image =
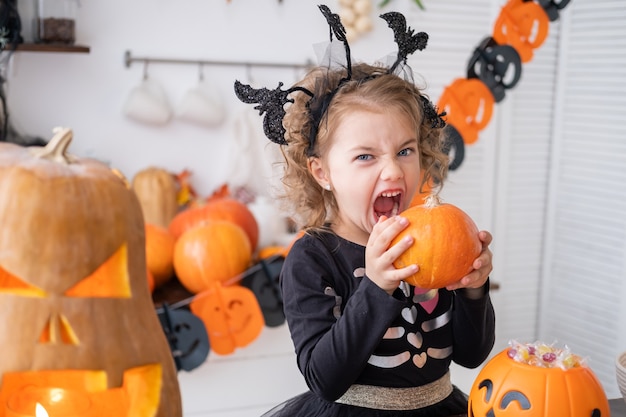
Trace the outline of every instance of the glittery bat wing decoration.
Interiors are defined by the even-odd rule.
[[[326,19],[327,22],[331,31],[330,41],[332,41],[332,34],[334,33],[335,37],[344,44],[346,54],[347,72],[347,77],[341,81],[346,81],[351,79],[352,72],[351,69],[351,56],[349,44],[347,39],[346,32],[345,28],[341,22],[339,15],[331,12],[331,10],[325,5],[319,5],[318,7]]]
[[[389,73],[393,73],[399,64],[406,61],[407,57],[417,50],[422,50],[427,46],[428,34],[424,32],[414,33],[414,30],[407,26],[405,17],[401,13],[395,12],[389,12],[379,16],[385,20],[394,33],[394,39],[398,46],[398,54],[396,62],[389,68]]]
[[[263,127],[265,135],[273,142],[282,145],[286,145],[287,143],[284,137],[286,131],[282,124],[282,121],[285,114],[284,104],[294,101],[287,97],[291,90],[281,90],[283,83],[280,81],[278,87],[272,91],[266,88],[255,89],[249,85],[240,83],[239,81],[235,81],[234,89],[237,96],[242,102],[250,104],[259,103],[253,108],[259,111],[260,115],[266,114],[263,120]]]
[[[420,97],[422,101],[424,114],[424,120],[429,121],[432,128],[442,128],[446,126],[446,121],[442,118],[447,114],[444,112],[438,114],[435,107],[429,99],[422,94]]]
[[[282,123],[282,121],[286,113],[284,107],[285,103],[293,103],[293,99],[289,99],[287,96],[295,91],[300,91],[312,97],[313,95],[310,91],[302,87],[294,87],[286,90],[282,90],[283,83],[281,81],[275,90],[269,90],[266,88],[255,89],[248,85],[235,81],[234,87],[237,97],[243,102],[249,104],[259,103],[253,108],[259,111],[260,115],[266,114],[263,120],[263,127],[265,135],[273,142],[282,145],[287,145],[284,135],[286,131]]]
[[[412,54],[417,50],[423,50],[427,46],[428,38],[428,34],[424,32],[415,33],[413,29],[407,26],[405,17],[401,13],[395,12],[389,12],[379,16],[385,20],[394,33],[394,39],[398,47],[398,54],[395,63],[389,68],[388,72],[393,73],[401,63],[406,63],[407,57]],[[432,102],[426,97],[422,95],[421,97],[424,113],[424,120],[430,122],[432,128],[443,128],[446,124],[442,117],[445,116],[445,113],[438,114]]]
[[[342,42],[347,43],[346,31],[345,28],[341,22],[338,14],[332,13],[330,9],[325,5],[319,5],[318,7],[326,19],[331,31],[335,34],[336,38]],[[332,35],[331,38],[332,41]]]

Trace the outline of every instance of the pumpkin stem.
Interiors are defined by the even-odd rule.
[[[72,130],[68,128],[57,127],[53,129],[54,135],[46,145],[45,147],[30,147],[29,149],[34,157],[46,159],[65,164],[69,164],[74,162],[77,160],[72,156],[66,153],[73,136]]]
[[[427,208],[434,208],[439,206],[442,204],[442,200],[438,194],[437,193],[433,193],[428,196],[425,200],[424,205]]]

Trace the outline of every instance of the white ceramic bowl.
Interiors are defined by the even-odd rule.
[[[626,401],[626,351],[619,354],[616,360],[616,373],[617,383],[620,391],[625,401]]]

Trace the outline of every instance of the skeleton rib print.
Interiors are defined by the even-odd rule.
[[[441,328],[449,323],[452,315],[452,305],[443,313],[433,318],[423,321],[418,331],[415,327],[418,317],[418,310],[417,305],[421,306],[425,312],[430,315],[438,304],[439,293],[437,289],[421,290],[416,288],[411,298],[412,304],[403,309],[401,315],[405,325],[390,327],[383,336],[383,341],[398,341],[405,337],[407,343],[415,349],[405,350],[393,355],[381,355],[371,354],[367,364],[380,368],[394,368],[402,365],[412,360],[416,367],[421,368],[425,366],[428,358],[437,359],[447,359],[452,353],[452,346],[439,347],[429,346],[424,346],[424,335]],[[342,297],[336,294],[335,289],[326,286],[324,294],[335,297],[335,305],[333,311],[335,318],[339,318],[341,314]],[[400,287],[407,298],[411,295],[411,287],[403,282]],[[365,274],[365,268],[356,268],[353,273],[355,277],[362,278]]]

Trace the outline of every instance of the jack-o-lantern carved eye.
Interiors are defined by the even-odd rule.
[[[501,401],[500,408],[503,410],[507,408],[510,404],[514,402],[518,403],[521,410],[526,410],[530,409],[530,402],[528,398],[522,393],[518,391],[511,391],[506,393],[503,397]]]
[[[128,262],[127,244],[123,244],[112,256],[90,275],[65,292],[65,295],[71,297],[100,297],[111,298],[113,297],[126,298],[131,298],[130,280],[127,266]]]
[[[64,295],[70,297],[90,297],[113,298],[131,298],[130,278],[128,271],[128,257],[127,244],[125,243],[108,259],[91,274],[66,291]],[[0,293],[6,293],[29,297],[46,297],[47,293],[42,289],[28,283],[0,267]]]
[[[487,379],[480,382],[479,387],[482,390],[484,387],[485,397],[484,402],[488,404],[491,398],[493,388],[493,384],[491,380]]]
[[[506,393],[502,398],[499,406],[501,410],[505,410],[510,405],[514,402],[518,403],[520,410],[526,410],[530,409],[530,402],[526,395],[518,391],[514,390]],[[485,379],[479,383],[479,389],[484,389],[485,398],[484,399],[485,403],[489,403],[493,392],[493,383],[490,379]]]
[[[27,283],[5,270],[4,268],[0,267],[0,293],[10,293],[23,296],[34,297],[45,297],[46,293],[41,289]]]

